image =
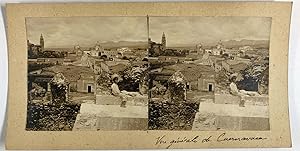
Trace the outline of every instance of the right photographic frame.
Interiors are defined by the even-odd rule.
[[[148,60],[150,65],[149,76],[149,101],[148,110],[149,118],[148,126],[149,130],[182,130],[205,131],[266,131],[270,130],[269,117],[269,98],[268,94],[269,86],[269,51],[270,35],[272,18],[268,17],[213,17],[195,16],[191,17],[185,16],[175,17],[147,16],[148,36]]]

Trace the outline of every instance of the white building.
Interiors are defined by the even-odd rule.
[[[97,42],[94,48],[91,50],[90,55],[96,57],[97,56],[101,56],[102,54],[100,53],[104,51],[104,48],[98,43],[100,42]]]

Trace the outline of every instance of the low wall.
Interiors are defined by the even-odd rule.
[[[270,118],[256,117],[244,117],[226,116],[216,116],[216,122],[217,128],[227,130],[248,130],[259,131],[263,131],[270,130],[269,119]]]
[[[122,98],[111,95],[96,95],[96,104],[101,105],[120,105],[121,103],[121,99]]]
[[[208,103],[200,102],[199,112],[196,114],[192,130],[200,130],[204,131],[208,130],[246,130],[261,131],[270,130],[269,119],[269,110],[268,106],[245,105],[245,107],[241,107],[237,104],[222,104]]]
[[[113,95],[96,95],[96,104],[101,105],[120,105],[122,101],[121,98]],[[138,96],[134,97],[128,97],[128,99],[126,99],[126,105],[140,106],[147,105],[148,103],[148,97],[146,96]]]
[[[97,119],[98,118],[94,115],[84,114],[78,114],[76,118],[76,120],[74,124],[74,126],[72,130],[75,131],[96,131],[97,129],[96,125]]]
[[[148,128],[148,118],[124,118],[112,117],[114,118],[108,117],[98,117],[96,125],[98,131],[99,130],[147,130]]]
[[[104,130],[147,130],[148,126],[148,106],[128,106],[125,108],[121,107],[118,105],[102,105],[83,103],[81,105],[80,112],[77,116],[73,129],[75,131],[84,131],[91,130],[89,131]]]
[[[236,96],[229,94],[215,94],[215,99],[214,103],[219,104],[239,104],[240,100],[241,99],[237,96]],[[259,96],[245,96],[245,105],[256,105],[267,106],[269,103],[268,98],[269,97],[265,95],[261,95]]]

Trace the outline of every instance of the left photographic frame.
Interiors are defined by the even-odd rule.
[[[148,130],[147,81],[148,64],[147,59],[147,34],[146,17],[114,17],[90,17],[36,18],[26,18],[26,25],[28,57],[28,86],[27,115],[26,130],[31,131],[47,131],[118,130]]]

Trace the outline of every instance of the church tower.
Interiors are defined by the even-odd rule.
[[[161,43],[163,47],[163,50],[167,49],[166,48],[166,37],[164,32],[163,31],[162,39]]]
[[[42,34],[41,33],[40,40],[40,45],[42,50],[44,50],[44,39]]]

